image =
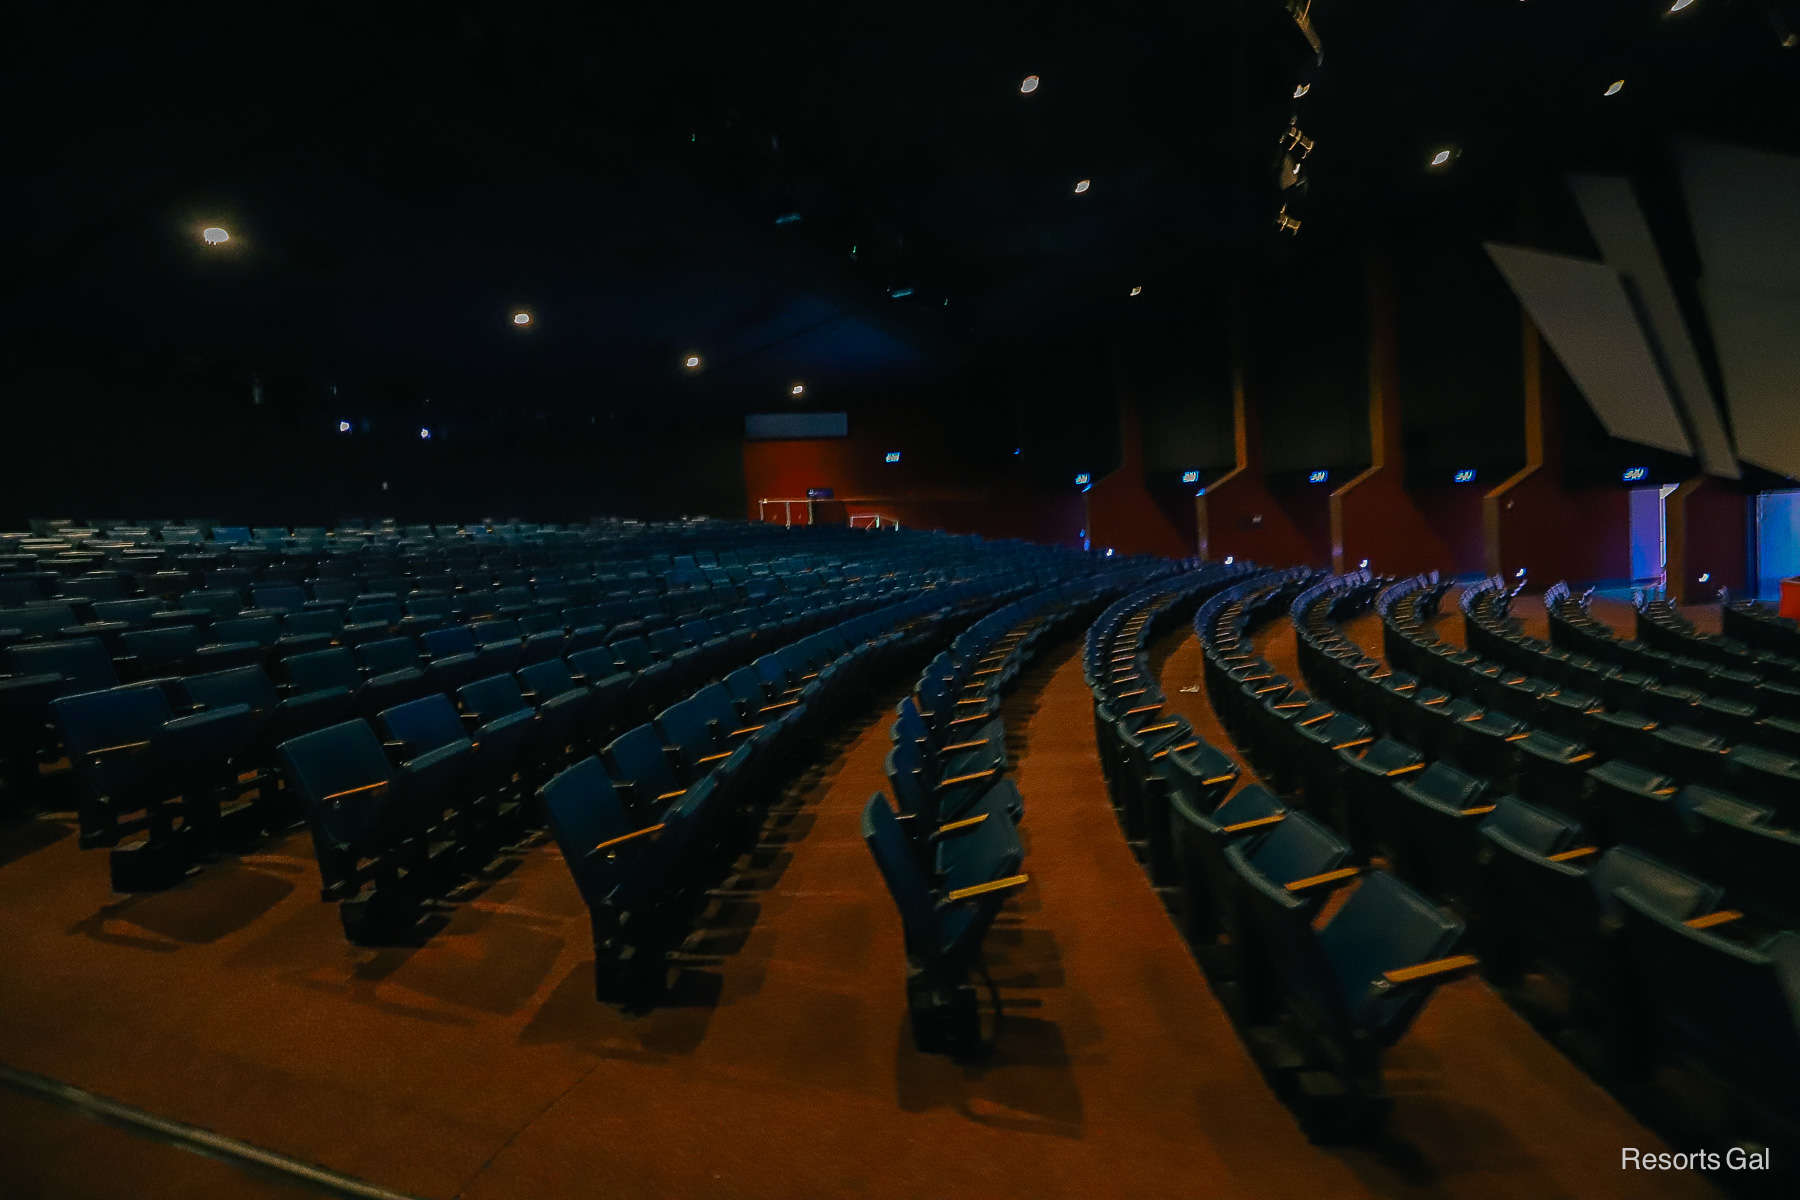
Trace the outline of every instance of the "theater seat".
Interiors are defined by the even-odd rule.
[[[877,792],[865,807],[861,830],[900,916],[907,954],[906,987],[915,1045],[921,1050],[969,1057],[982,1049],[975,992],[967,978],[988,930],[1008,896],[1029,881],[1018,869],[1023,856],[1015,833],[996,812],[958,839],[938,890],[933,890],[891,805]]]

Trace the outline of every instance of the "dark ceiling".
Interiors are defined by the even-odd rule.
[[[497,5],[461,12],[181,16],[140,6],[100,25],[40,4],[12,31],[11,111],[30,114],[13,158],[29,211],[18,261],[15,365],[95,355],[148,365],[209,355],[317,390],[334,380],[377,379],[454,404],[590,404],[595,393],[656,398],[686,387],[681,357],[703,356],[703,395],[736,408],[774,407],[803,379],[820,405],[862,389],[947,377],[991,346],[1039,342],[1127,316],[1130,287],[1145,310],[1214,292],[1243,263],[1421,222],[1485,235],[1517,213],[1519,187],[1573,165],[1643,168],[1683,129],[1768,144],[1793,137],[1791,85],[1800,54],[1779,48],[1779,13],[1755,0],[1700,0],[1679,15],[1640,0],[1416,0],[1312,5],[1325,59],[1316,65],[1280,0],[1197,3],[711,6],[596,7],[576,16]],[[1306,220],[1298,236],[1276,233],[1278,137],[1293,113],[1316,144],[1291,207]],[[1449,173],[1422,170],[1440,143],[1463,151]],[[230,244],[209,249],[196,236],[210,222],[231,230]]]

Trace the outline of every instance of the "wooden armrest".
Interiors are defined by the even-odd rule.
[[[1598,847],[1589,845],[1575,848],[1547,856],[1549,861],[1564,862],[1598,854]]]
[[[664,829],[664,823],[657,823],[639,829],[626,834],[603,841],[595,846],[593,852],[600,852],[625,843],[647,836],[652,836]]]
[[[1297,893],[1320,887],[1328,887],[1341,883],[1357,876],[1361,872],[1359,867],[1346,867],[1289,882],[1284,887],[1291,893]]]
[[[1124,715],[1137,715],[1142,713],[1159,711],[1163,705],[1159,703],[1138,706],[1127,710]]]
[[[950,822],[940,826],[936,832],[939,836],[976,827],[988,819],[989,814],[985,812],[973,817]]]
[[[1147,688],[1140,688],[1133,691],[1120,693],[1117,697],[1119,699],[1127,699],[1146,694],[1148,690]]]
[[[1180,721],[1172,719],[1158,724],[1147,725],[1136,731],[1141,734],[1155,732],[1178,727]]]
[[[1001,667],[990,667],[973,672],[973,677],[978,677],[1000,673],[1005,668]],[[971,684],[970,686],[980,686]]]
[[[1423,770],[1426,765],[1422,762],[1407,765],[1387,770],[1384,775],[1388,777],[1395,777]]]
[[[791,707],[798,704],[799,700],[790,700],[780,701],[769,705],[763,706],[758,710],[761,712],[772,712],[777,710]]]
[[[1374,739],[1370,737],[1359,738],[1334,745],[1331,749],[1336,750],[1352,749],[1366,745],[1371,744]]]
[[[948,724],[952,726],[966,723],[987,721],[994,715],[990,712],[985,712],[978,714],[973,714],[968,716],[952,719]]]
[[[1714,912],[1690,919],[1684,922],[1687,927],[1695,929],[1706,929],[1741,919],[1743,915],[1742,911],[1722,909]]]
[[[1221,831],[1225,833],[1239,833],[1280,823],[1285,820],[1286,813],[1278,813],[1221,826]]]
[[[1479,964],[1479,959],[1471,955],[1455,955],[1383,972],[1380,978],[1390,984],[1401,984],[1458,973],[1464,973]]]
[[[1297,727],[1304,728],[1321,722],[1329,719],[1337,714],[1333,711],[1318,715],[1299,722]]]
[[[981,704],[987,704],[986,697],[979,697],[977,698],[969,698],[959,699],[954,702],[958,705]]]
[[[940,780],[937,785],[940,789],[962,783],[980,779],[996,774],[996,770],[991,768],[986,770],[951,777]]]
[[[743,727],[730,731],[729,737],[740,737],[760,731],[767,727],[763,724],[756,724]]]
[[[1201,743],[1197,740],[1192,740],[1181,744],[1164,748],[1152,754],[1152,760],[1159,760],[1170,753],[1190,750],[1195,748]]]
[[[1201,780],[1202,786],[1214,786],[1234,780],[1239,776],[1235,770],[1230,772],[1206,778]]]
[[[990,740],[985,738],[947,744],[939,748],[945,752],[958,750],[971,749],[988,745]]]
[[[733,752],[720,752],[700,757],[695,760],[696,765],[706,763],[727,759],[731,757]]]
[[[86,758],[98,758],[106,755],[129,752],[136,753],[148,748],[152,743],[147,740],[140,740],[96,748],[86,752]]]
[[[334,804],[348,797],[364,793],[387,790],[390,781],[382,780],[322,796],[321,801]]]
[[[660,794],[656,798],[657,801],[669,800],[680,797],[685,794],[686,788]]]
[[[951,891],[945,897],[946,902],[956,902],[999,891],[1014,889],[1022,886],[1030,880],[1027,874],[1019,874]]]
[[[1465,808],[1461,810],[1461,815],[1468,816],[1484,815],[1492,812],[1497,809],[1497,805],[1493,804],[1486,804]]]

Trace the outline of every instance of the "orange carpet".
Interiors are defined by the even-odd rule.
[[[0,835],[0,1061],[418,1196],[1165,1196],[1617,1196],[1650,1194],[1618,1169],[1618,1146],[1656,1143],[1475,981],[1444,991],[1392,1059],[1396,1137],[1379,1151],[1314,1148],[1263,1083],[1126,846],[1102,790],[1079,659],[1062,656],[1031,674],[1007,706],[1017,780],[1026,799],[1029,885],[990,935],[992,972],[1008,1010],[992,1061],[969,1067],[914,1052],[906,1025],[899,924],[858,834],[859,809],[881,780],[890,698],[860,715],[817,774],[780,800],[765,837],[690,941],[668,1007],[633,1017],[593,1001],[587,917],[555,849],[540,846],[452,914],[448,927],[420,949],[361,950],[345,945],[302,837],[208,869],[166,894],[109,898],[104,856],[77,852],[72,835],[41,846],[43,825]],[[65,1136],[0,1145],[0,1183],[88,1178],[84,1140]],[[1651,1180],[1662,1195],[1709,1195],[1696,1179]],[[1204,696],[1171,692],[1178,706],[1200,720]],[[121,1176],[119,1196],[157,1193]],[[1178,645],[1163,673],[1184,669]]]

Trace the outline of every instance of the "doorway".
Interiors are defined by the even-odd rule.
[[[1678,486],[1670,484],[1629,489],[1630,574],[1634,585],[1660,584],[1663,580],[1667,559],[1666,499]]]

